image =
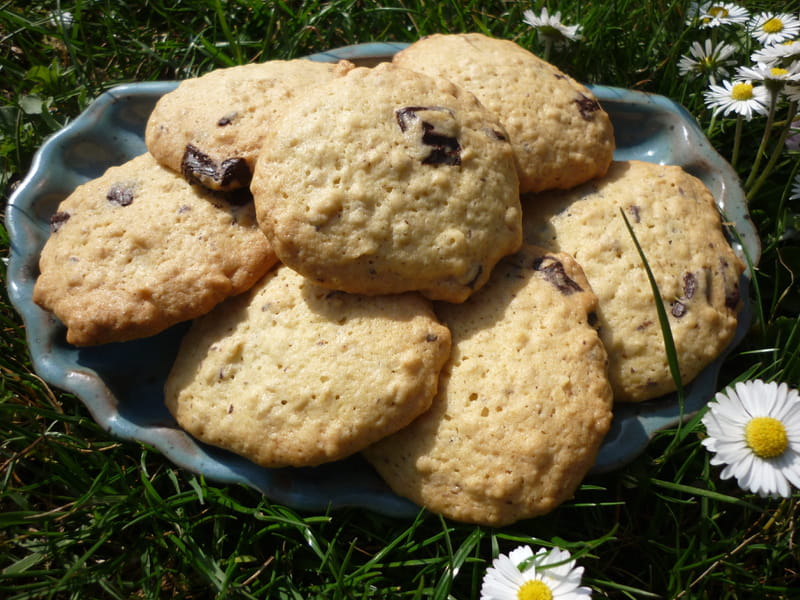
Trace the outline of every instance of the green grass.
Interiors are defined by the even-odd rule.
[[[158,453],[137,443],[117,441],[96,425],[76,397],[49,387],[32,372],[20,319],[9,304],[3,284],[0,400],[0,598],[65,598],[477,598],[481,579],[494,556],[521,543],[561,546],[576,555],[596,598],[800,599],[800,541],[796,531],[800,494],[785,500],[765,500],[742,491],[734,482],[720,480],[700,442],[703,430],[697,417],[675,430],[661,432],[638,459],[613,473],[589,478],[572,499],[548,515],[499,529],[454,523],[422,511],[412,519],[393,519],[356,508],[312,515],[275,504],[250,489],[207,481],[173,466]],[[56,2],[0,2],[0,191],[4,204],[27,170],[36,149],[104,90],[122,82],[184,78],[216,68],[256,60],[295,57],[348,44],[378,40],[410,41],[433,32],[481,31],[513,40],[539,53],[543,49],[534,32],[522,22],[522,10],[539,7],[517,2],[407,0],[381,4],[360,1],[266,2],[259,0],[154,0],[144,3],[79,0],[59,4],[75,18],[71,26],[58,28],[48,22]],[[722,153],[729,156],[735,130],[732,119],[712,119],[700,96],[703,86],[678,75],[677,61],[698,34],[683,25],[688,2],[621,0],[606,2],[565,1],[548,5],[570,22],[583,24],[584,40],[553,52],[550,60],[580,80],[664,94],[686,105]],[[783,153],[751,200],[750,209],[764,246],[752,292],[755,316],[752,331],[724,365],[719,384],[759,377],[800,384],[800,203],[787,200],[800,155]],[[745,124],[737,169],[746,180],[761,137],[763,118]],[[764,7],[800,13],[800,2],[746,2],[751,11]],[[4,228],[0,230],[4,258],[10,245]]]

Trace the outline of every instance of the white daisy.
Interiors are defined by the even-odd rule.
[[[751,81],[739,81],[733,82],[725,80],[721,85],[711,84],[704,95],[706,105],[714,110],[715,115],[721,112],[725,115],[735,113],[743,116],[749,121],[755,113],[766,114],[768,109],[769,93],[763,85],[754,86]]]
[[[744,8],[732,3],[726,2],[706,2],[701,5],[692,4],[689,14],[694,16],[687,24],[692,24],[696,23],[702,28],[711,28],[726,25],[743,24],[747,22],[750,16],[749,12]]]
[[[771,65],[764,63],[758,63],[752,67],[745,66],[737,68],[737,75],[743,79],[762,81],[789,82],[793,83],[800,80],[800,64],[794,64],[786,68],[779,66]]]
[[[75,20],[75,19],[72,13],[68,11],[50,11],[48,22],[51,26],[56,27],[61,26],[66,29],[71,28]]]
[[[754,52],[751,56],[752,62],[759,63],[771,64],[790,62],[800,58],[800,40],[791,40],[766,46]]]
[[[575,567],[575,561],[568,551],[556,548],[549,550],[542,548],[535,555],[529,546],[520,546],[507,555],[501,554],[495,559],[484,575],[479,600],[578,600],[591,598],[591,590],[580,585],[584,567]]]
[[[561,42],[567,40],[575,41],[581,39],[581,25],[566,26],[561,21],[561,14],[559,10],[552,15],[549,15],[547,8],[543,7],[540,15],[536,15],[532,10],[525,10],[523,13],[523,21],[532,27],[536,29],[541,37],[554,42]]]
[[[729,57],[738,49],[729,43],[720,42],[713,47],[711,39],[706,39],[703,45],[696,41],[692,43],[689,52],[691,56],[684,54],[678,64],[679,74],[695,77],[704,76],[715,82],[717,75],[728,76],[729,72],[726,67],[736,63]]]
[[[701,418],[709,437],[701,442],[714,456],[710,459],[711,465],[725,465],[720,476],[723,480],[734,476],[741,488],[763,496],[777,496],[788,497],[792,494],[791,485],[800,488],[800,394],[786,385],[754,380],[736,383],[734,387],[715,395],[715,401],[709,404],[709,411]]]
[[[786,98],[790,101],[796,102],[800,102],[800,84],[787,84],[783,91]]]
[[[752,20],[750,27],[750,32],[752,36],[764,45],[769,45],[782,42],[796,37],[800,31],[800,19],[791,14],[762,12]]]
[[[795,175],[794,179],[789,197],[790,200],[796,200],[800,199],[800,175]]]

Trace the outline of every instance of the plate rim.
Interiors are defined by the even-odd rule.
[[[179,84],[177,80],[123,83],[106,90],[60,130],[45,138],[35,153],[27,173],[9,197],[5,213],[9,242],[9,254],[6,272],[6,283],[11,303],[20,315],[25,326],[28,349],[35,372],[48,383],[75,395],[88,410],[97,424],[113,436],[154,446],[173,464],[223,483],[237,483],[256,488],[273,501],[308,510],[351,506],[366,507],[391,516],[409,516],[421,508],[388,490],[380,494],[357,492],[334,499],[313,500],[290,489],[278,494],[269,478],[254,481],[252,474],[244,478],[234,469],[218,469],[212,474],[198,470],[198,466],[182,460],[159,442],[160,433],[154,430],[150,436],[126,436],[119,433],[119,413],[102,412],[110,392],[97,372],[78,369],[62,355],[52,352],[57,330],[55,318],[32,302],[33,278],[30,261],[37,261],[40,250],[24,252],[15,249],[15,244],[25,246],[26,233],[24,220],[26,199],[35,193],[35,185],[49,159],[66,143],[110,104],[132,96],[160,96]],[[738,183],[738,177],[728,163],[711,145],[691,114],[681,105],[665,96],[605,85],[588,85],[601,102],[618,101],[646,107],[654,106],[680,115],[694,135],[705,141],[704,151],[713,153],[714,167],[723,170],[724,179]],[[344,59],[356,61],[386,59],[409,44],[396,42],[370,42],[342,47],[313,54],[304,58],[326,62]],[[683,406],[679,420],[639,435],[638,446],[624,458],[616,461],[601,453],[612,454],[615,447],[610,441],[602,447],[598,460],[604,466],[592,468],[590,475],[616,470],[632,461],[643,452],[654,435],[665,428],[684,422],[711,398],[707,398],[698,405]],[[750,272],[748,267],[741,282],[743,303],[736,335],[728,347],[703,373],[709,372],[715,384],[723,363],[743,338],[752,316],[749,294]],[[761,254],[761,243],[744,202],[744,232],[747,239],[742,248],[753,266],[758,264]],[[660,418],[669,416],[669,409],[659,407],[656,400],[623,406],[637,423],[641,412],[649,410]],[[632,430],[619,432],[630,437],[624,442],[630,447]],[[281,470],[267,469],[269,477]]]

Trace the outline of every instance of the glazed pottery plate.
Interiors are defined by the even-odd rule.
[[[36,372],[51,385],[73,393],[85,404],[95,420],[113,436],[142,442],[158,449],[175,464],[221,483],[238,483],[256,488],[274,501],[301,510],[317,511],[347,506],[365,507],[387,515],[403,516],[416,514],[418,507],[392,493],[360,456],[314,468],[265,469],[231,453],[198,443],[178,428],[163,404],[162,386],[188,324],[179,325],[151,338],[90,348],[77,348],[65,343],[65,329],[55,318],[32,303],[33,286],[38,273],[38,257],[49,234],[49,218],[59,204],[78,185],[146,151],[143,138],[147,118],[158,98],[176,87],[177,81],[124,84],[105,92],[76,119],[46,141],[35,156],[31,169],[8,203],[6,219],[11,248],[7,276],[10,298],[25,322],[30,351]],[[726,161],[714,150],[689,113],[667,98],[612,87],[591,87],[615,126],[618,160],[634,159],[681,166],[704,181],[712,192],[725,219],[733,225],[732,246],[749,264],[757,264],[761,248],[736,175]],[[699,409],[715,394],[719,369],[728,352],[741,340],[749,323],[748,278],[742,280],[743,307],[738,331],[729,349],[686,388],[683,404],[674,395],[643,403],[618,407],[609,433],[598,456],[594,472],[607,472],[626,464],[642,452],[655,432],[675,425]],[[368,67],[391,57],[405,44],[373,43],[345,47],[311,56],[314,61],[333,61],[344,58]]]

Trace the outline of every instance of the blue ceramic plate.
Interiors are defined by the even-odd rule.
[[[360,457],[308,469],[265,469],[235,455],[196,442],[179,429],[163,405],[162,387],[187,323],[147,339],[92,348],[76,348],[66,343],[64,327],[50,314],[33,305],[32,294],[40,252],[49,234],[49,218],[59,204],[76,186],[146,151],[143,136],[146,120],[158,98],[178,85],[174,82],[124,84],[103,94],[73,122],[46,141],[36,155],[30,172],[9,201],[6,215],[11,247],[7,279],[11,300],[24,319],[35,370],[47,383],[75,394],[87,407],[95,420],[113,436],[143,442],[156,448],[176,464],[218,482],[239,483],[256,488],[275,501],[301,510],[318,511],[346,506],[365,507],[387,515],[404,516],[416,514],[418,507],[392,493]],[[743,194],[733,170],[710,145],[690,114],[667,98],[597,85],[592,88],[615,125],[618,158],[680,165],[707,183],[728,221],[733,222],[738,239],[733,245],[738,254],[757,264],[761,246],[748,216]],[[687,387],[684,407],[672,396],[637,405],[619,407],[594,469],[604,473],[627,463],[643,451],[654,432],[675,424],[704,405],[715,393],[722,356]],[[311,56],[316,61],[334,61],[343,57],[365,66],[389,59],[404,44],[372,43],[341,48]],[[743,309],[740,326],[731,348],[740,341],[750,321],[747,278],[742,283]]]

